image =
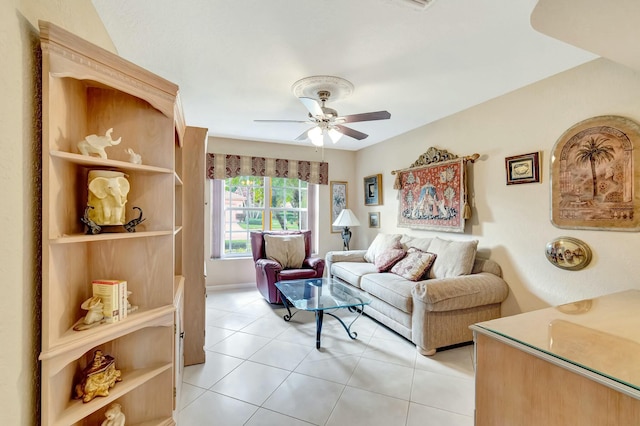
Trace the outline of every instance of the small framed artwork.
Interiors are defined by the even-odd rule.
[[[331,203],[330,201],[331,215],[330,224],[332,233],[337,233],[342,232],[343,227],[335,227],[332,225],[335,221],[340,213],[343,209],[347,208],[347,182],[335,181],[330,181],[330,189]]]
[[[540,182],[539,152],[532,153],[508,157],[505,158],[506,178],[506,184],[509,185],[527,183]]]
[[[368,213],[369,223],[369,227],[372,228],[379,228],[380,226],[380,213],[378,212],[370,212]]]
[[[382,205],[382,174],[373,175],[364,177],[364,204],[367,206]]]

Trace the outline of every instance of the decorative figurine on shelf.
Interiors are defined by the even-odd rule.
[[[90,401],[96,396],[109,396],[109,389],[114,387],[116,382],[122,381],[121,372],[115,368],[115,359],[109,355],[103,355],[102,350],[95,350],[94,357],[92,363],[85,368],[82,372],[82,378],[80,383],[76,384],[75,388],[76,400],[81,398],[85,404]]]
[[[114,128],[109,128],[106,132],[104,136],[100,136],[93,134],[86,136],[85,139],[77,143],[77,147],[82,155],[89,156],[96,155],[103,159],[108,159],[105,148],[120,144],[122,137],[114,141],[111,137],[111,134]]]
[[[134,152],[133,149],[129,148],[128,147],[125,151],[129,154],[129,162],[135,164],[141,164],[142,162],[141,155]]]
[[[88,299],[82,303],[81,308],[88,311],[83,320],[74,326],[73,329],[77,331],[80,331],[88,329],[100,324],[104,318],[103,309],[104,305],[100,297],[95,296]]]
[[[101,227],[91,220],[89,214],[89,210],[95,208],[92,206],[86,206],[84,216],[80,219],[82,223],[84,223],[87,227],[86,234],[93,235],[97,234],[101,231]]]
[[[123,225],[128,232],[135,232],[135,227],[145,220],[147,218],[143,218],[143,212],[141,208],[134,206],[133,209],[137,209],[139,211],[139,215],[138,218],[135,218]]]
[[[127,309],[127,313],[129,314],[137,310],[138,308],[138,306],[136,305],[132,305],[129,300],[130,295],[131,297],[132,291],[127,291],[126,301]]]
[[[127,196],[130,190],[130,185],[123,172],[100,170],[91,170],[88,174],[88,187],[89,191],[88,200],[88,205],[93,207],[88,213],[89,219],[99,226],[111,225],[123,225],[125,222],[125,208],[127,201]]]
[[[125,416],[119,403],[112,403],[108,408],[105,413],[106,418],[101,424],[101,426],[125,426]]]

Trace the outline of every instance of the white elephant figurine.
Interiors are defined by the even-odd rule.
[[[127,197],[130,189],[130,185],[123,172],[96,170],[90,170],[88,178],[88,186],[89,190],[88,203],[93,209],[88,209],[88,214],[89,218],[98,225],[125,225],[125,217]]]
[[[140,164],[142,163],[142,159],[140,154],[136,153],[131,148],[127,148],[125,151],[129,154],[129,162],[135,164]]]
[[[93,134],[86,136],[84,140],[78,142],[77,146],[82,155],[89,156],[94,154],[104,159],[107,159],[107,155],[104,148],[120,144],[122,137],[114,141],[111,137],[111,134],[114,128],[109,128],[106,132],[104,136],[100,136]]]

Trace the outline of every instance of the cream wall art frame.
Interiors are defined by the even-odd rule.
[[[330,224],[331,228],[331,233],[341,233],[344,227],[339,227],[333,226],[333,224],[342,210],[348,207],[347,188],[347,182],[341,181],[330,181],[330,194],[331,198],[330,202],[331,214]]]
[[[557,228],[627,231],[640,231],[639,169],[640,125],[628,118],[617,116],[600,116],[587,119],[576,124],[562,134],[553,148],[551,160],[551,221]]]

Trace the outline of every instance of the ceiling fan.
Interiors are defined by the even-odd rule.
[[[343,125],[345,123],[349,123],[389,119],[391,115],[388,111],[380,111],[340,116],[336,110],[325,105],[334,92],[343,97],[353,92],[353,85],[349,82],[338,77],[328,76],[312,76],[300,80],[293,85],[292,90],[308,111],[308,120],[253,120],[257,122],[279,122],[310,123],[314,125],[311,129],[306,130],[294,140],[304,140],[309,138],[314,145],[322,146],[329,141],[335,143],[344,135],[360,140],[364,139],[369,136],[364,133]],[[312,92],[317,98],[310,96]]]

